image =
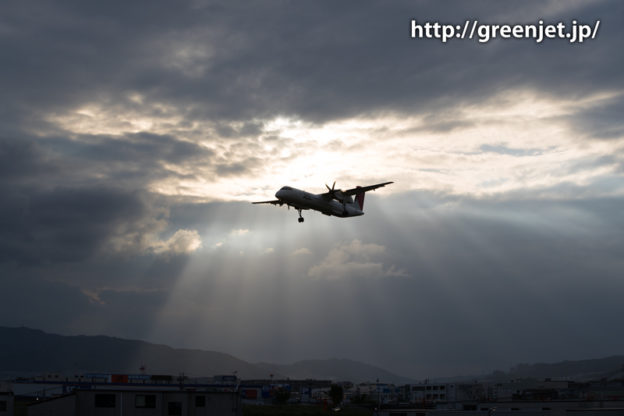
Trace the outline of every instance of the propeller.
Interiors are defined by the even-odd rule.
[[[333,198],[344,204],[345,200],[344,202],[345,197],[341,190],[339,189],[335,189],[336,180],[335,182],[334,180],[332,187],[330,188],[326,183],[326,186],[332,198]]]

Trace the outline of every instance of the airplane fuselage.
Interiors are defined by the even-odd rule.
[[[363,215],[364,201],[365,193],[387,185],[394,182],[386,182],[372,185],[360,186],[345,190],[335,189],[335,181],[331,188],[327,185],[328,192],[321,194],[314,194],[288,186],[284,186],[275,194],[276,200],[262,201],[251,202],[254,204],[268,204],[292,207],[298,211],[299,215],[299,223],[305,222],[300,211],[311,209],[322,213],[329,216],[346,217],[353,217]]]
[[[345,196],[342,203],[335,199],[330,199],[325,196],[327,194],[314,194],[284,185],[274,196],[281,202],[297,209],[310,209],[318,211],[326,215],[341,217],[350,217],[363,215],[364,213],[350,196]]]

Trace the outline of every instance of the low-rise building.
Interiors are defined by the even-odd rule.
[[[242,416],[242,409],[239,395],[235,392],[210,392],[179,390],[164,391],[160,390],[98,390],[75,390],[68,394],[30,405],[28,411],[28,416],[116,416],[120,415],[129,416],[159,415],[172,416]]]
[[[14,413],[14,397],[13,393],[9,384],[2,382],[0,385],[0,416],[12,416]]]
[[[405,386],[405,398],[408,402],[413,403],[427,404],[428,403],[442,403],[456,401],[456,385],[452,383],[422,383],[420,384],[410,384]]]

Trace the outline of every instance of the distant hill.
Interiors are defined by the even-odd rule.
[[[398,384],[403,384],[414,383],[415,381],[406,377],[399,376],[381,368],[346,359],[329,359],[325,360],[309,360],[299,361],[292,364],[282,365],[263,363],[255,364],[258,366],[276,374],[288,374],[289,378],[303,379],[312,378],[323,379],[327,379],[339,381],[350,381],[356,383],[367,381],[375,382],[377,379],[382,382]]]
[[[621,378],[624,371],[624,355],[603,358],[573,361],[565,361],[553,363],[520,364],[513,367],[505,376],[515,378],[568,378],[581,381],[583,380],[607,378]]]
[[[266,372],[251,364],[227,354],[217,352],[185,349],[176,349],[163,345],[152,344],[147,342],[102,336],[61,336],[27,328],[12,328],[0,327],[0,370],[10,372],[48,372],[71,373],[94,372],[119,373],[138,373],[141,366],[145,365],[148,372],[155,374],[159,373],[177,375],[181,373],[192,376],[199,376],[221,374],[231,374],[237,370],[240,377],[258,378],[266,376]]]
[[[141,366],[145,365],[150,374],[184,374],[197,377],[237,373],[242,379],[267,379],[271,373],[277,378],[304,379],[308,378],[358,382],[378,380],[396,384],[407,384],[415,381],[374,366],[346,359],[306,360],[287,365],[266,363],[252,364],[225,353],[188,349],[176,349],[168,346],[105,336],[65,336],[50,334],[35,329],[0,327],[0,371],[6,374],[57,372],[64,374],[77,374],[89,372],[120,373],[138,373]],[[566,378],[580,381],[587,380],[624,378],[624,355],[595,359],[552,363],[520,364],[513,367],[507,372],[498,371],[487,376],[465,377],[461,379],[502,380],[525,378]]]
[[[514,366],[508,371],[496,371],[490,374],[475,375],[439,378],[437,381],[444,382],[454,382],[458,383],[476,380],[495,382],[507,381],[517,379],[534,379],[541,380],[549,378],[554,379],[564,379],[578,381],[580,382],[605,379],[612,380],[624,380],[624,355],[620,355],[603,358],[571,361],[569,360],[553,363],[518,364]]]
[[[186,349],[175,349],[168,346],[104,336],[61,336],[23,327],[19,328],[0,327],[0,371],[7,373],[32,373],[55,372],[65,374],[77,374],[89,372],[118,373],[137,373],[143,364],[150,374],[188,375],[197,377],[221,374],[232,374],[235,370],[238,376],[244,379],[267,379],[271,373],[277,378],[307,378],[355,381],[373,381],[377,379],[384,382],[405,383],[410,380],[377,367],[349,360],[318,360],[302,361],[289,365],[263,364],[252,364],[227,354],[218,352]]]

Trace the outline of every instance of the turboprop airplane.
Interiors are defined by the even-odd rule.
[[[364,186],[360,186],[344,191],[335,188],[335,181],[331,188],[327,185],[328,192],[320,194],[313,194],[288,186],[284,186],[275,194],[276,200],[253,202],[253,204],[262,204],[285,205],[295,208],[299,214],[298,223],[305,222],[300,211],[310,209],[318,211],[328,216],[347,217],[360,216],[364,214],[363,210],[365,193],[392,183],[394,182],[386,182],[374,185]]]

